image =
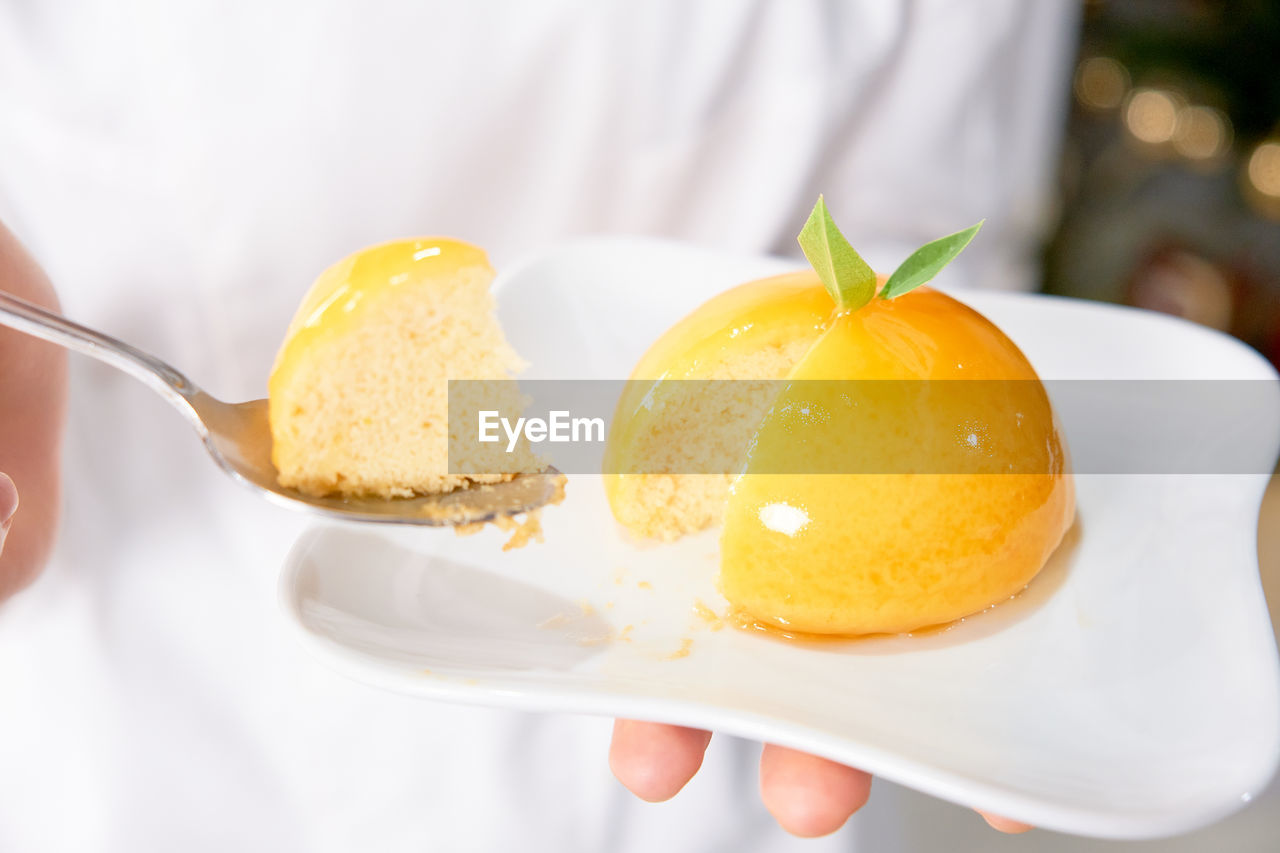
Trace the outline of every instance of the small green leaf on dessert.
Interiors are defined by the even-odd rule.
[[[966,247],[977,233],[985,219],[970,228],[930,242],[918,249],[904,261],[899,266],[890,277],[880,294],[883,299],[894,299],[930,281]]]
[[[838,229],[826,207],[821,194],[811,214],[797,239],[802,250],[834,300],[841,309],[856,310],[869,302],[876,295],[876,274],[851,246]]]

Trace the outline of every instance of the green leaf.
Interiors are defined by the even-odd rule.
[[[851,246],[838,229],[826,207],[824,198],[820,195],[811,215],[797,238],[802,251],[839,307],[845,310],[856,310],[869,302],[875,296],[877,279],[875,273]]]
[[[904,261],[899,266],[890,277],[880,294],[883,299],[894,299],[930,281],[964,249],[978,232],[985,219],[969,228],[931,242],[918,249]]]

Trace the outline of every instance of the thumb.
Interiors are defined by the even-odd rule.
[[[16,488],[12,480],[5,473],[0,473],[0,542],[3,542],[3,534],[7,533],[14,514],[18,508],[19,500]]]

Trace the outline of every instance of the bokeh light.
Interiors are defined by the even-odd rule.
[[[1079,101],[1087,107],[1098,110],[1109,110],[1120,106],[1129,88],[1129,74],[1123,65],[1111,57],[1097,56],[1085,59],[1078,66],[1074,83],[1075,92]]]
[[[1136,89],[1131,96],[1125,108],[1125,125],[1132,136],[1142,142],[1154,145],[1168,144],[1173,138],[1178,128],[1178,115],[1182,105],[1172,93],[1161,89]]]
[[[1280,142],[1270,141],[1259,145],[1253,152],[1249,159],[1246,170],[1249,182],[1257,192],[1274,199],[1280,199]]]
[[[1205,161],[1214,159],[1225,153],[1231,147],[1232,131],[1229,119],[1219,110],[1205,106],[1187,106],[1178,111],[1176,129],[1172,140],[1174,148],[1179,154],[1192,160]]]

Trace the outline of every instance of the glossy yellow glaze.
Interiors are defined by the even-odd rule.
[[[352,328],[369,305],[401,284],[433,278],[448,282],[461,270],[474,267],[490,268],[484,250],[464,242],[444,237],[427,237],[388,242],[356,252],[326,269],[317,279],[304,297],[287,330],[269,379],[269,397],[277,397],[277,390],[285,386],[294,370],[316,344]]]
[[[817,334],[832,316],[832,302],[816,275],[808,270],[745,283],[713,297],[670,328],[654,343],[637,364],[632,373],[632,379],[701,379],[713,375],[721,365],[748,353],[791,340],[800,335]],[[647,394],[647,389],[639,389],[641,398]]]
[[[761,424],[746,472],[731,487],[722,539],[721,588],[731,604],[754,619],[779,628],[815,634],[853,634],[909,631],[966,616],[1017,593],[1042,567],[1074,519],[1074,492],[1066,450],[1042,385],[1020,350],[988,320],[960,303],[927,287],[892,300],[876,299],[858,311],[839,314],[788,377],[794,381]],[[871,461],[873,473],[813,473],[822,470],[854,471]],[[856,384],[807,380],[900,380]],[[947,380],[990,380],[961,387]]]

